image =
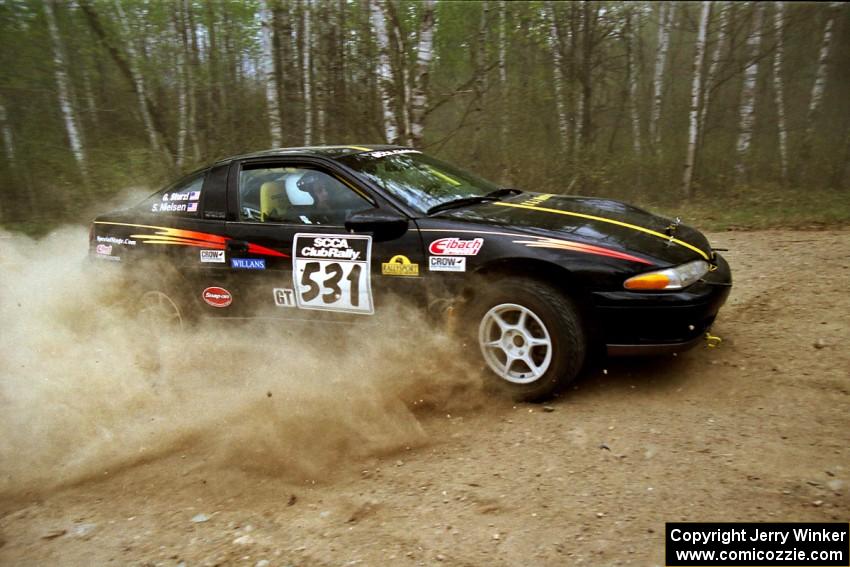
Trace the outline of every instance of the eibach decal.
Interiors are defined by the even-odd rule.
[[[430,254],[437,255],[468,256],[477,255],[484,243],[484,238],[476,238],[469,240],[465,240],[455,237],[443,238],[432,242],[429,247]]]
[[[233,239],[225,236],[175,228],[112,222],[95,222],[99,224],[149,229],[155,231],[153,234],[135,234],[130,237],[140,240],[143,244],[192,246],[201,248],[222,250],[226,249],[227,242]],[[248,243],[248,254],[287,258],[290,256],[281,252],[256,244]]]

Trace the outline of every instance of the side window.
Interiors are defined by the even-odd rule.
[[[143,208],[152,213],[172,216],[193,217],[198,216],[198,209],[204,180],[207,172],[203,172],[186,179],[181,180],[150,198],[143,204]]]
[[[332,175],[316,169],[293,167],[269,167],[244,168],[240,174],[239,199],[240,220],[244,222],[262,222],[304,224],[343,225],[347,214],[372,206],[368,201]]]

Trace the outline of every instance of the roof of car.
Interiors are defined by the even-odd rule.
[[[369,144],[354,144],[352,145],[337,145],[278,148],[229,157],[220,160],[216,163],[225,163],[235,160],[298,155],[315,156],[334,158],[366,152],[379,150],[398,149],[405,148],[402,146],[381,144],[377,145]]]

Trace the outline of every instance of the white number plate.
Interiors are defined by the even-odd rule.
[[[344,234],[322,234],[300,233],[295,235],[293,249],[293,277],[298,308],[373,314],[373,305],[370,282],[371,236],[355,236]]]

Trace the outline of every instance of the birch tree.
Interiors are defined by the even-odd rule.
[[[654,69],[654,76],[652,86],[652,103],[650,119],[650,137],[654,150],[658,152],[660,148],[661,132],[659,125],[662,105],[664,73],[669,45],[670,32],[674,15],[676,3],[661,2],[659,6],[659,21],[657,50]]]
[[[305,122],[304,129],[304,145],[309,146],[312,144],[313,134],[313,92],[312,69],[312,43],[311,14],[312,0],[304,0],[302,13],[303,21],[302,74]]]
[[[389,41],[384,14],[378,1],[373,1],[371,5],[371,18],[379,53],[376,70],[377,80],[383,114],[382,124],[384,136],[387,142],[394,144],[398,142],[398,129],[393,102],[393,78],[390,63],[390,52]]]
[[[177,129],[178,131],[175,163],[178,169],[182,169],[185,155],[185,149],[188,127],[187,98],[187,87],[185,75],[186,71],[185,58],[185,51],[177,48],[175,56],[176,73],[177,77],[176,81],[178,104],[178,120]],[[172,22],[172,33],[181,45],[179,28],[180,21],[176,13]]]
[[[411,143],[415,146],[421,145],[424,129],[423,121],[427,105],[427,93],[431,63],[433,56],[434,14],[434,0],[426,0],[423,4],[423,12],[419,34],[419,41],[417,51],[417,60],[415,84],[411,99],[412,110],[411,115]]]
[[[713,90],[716,88],[715,82],[723,51],[727,42],[730,5],[726,2],[717,2],[715,5],[718,12],[718,20],[716,37],[710,60],[709,68],[705,77],[699,121],[699,136],[702,137],[705,130],[705,122]]]
[[[746,44],[748,64],[745,68],[740,100],[738,137],[736,147],[737,154],[736,173],[739,182],[744,181],[748,171],[748,160],[751,148],[756,111],[755,107],[756,97],[756,82],[759,68],[758,57],[761,40],[763,5],[756,5],[753,9],[753,20]]]
[[[775,46],[773,61],[773,86],[777,116],[778,146],[779,152],[781,177],[782,183],[787,183],[788,175],[787,132],[784,93],[783,73],[784,47],[783,29],[784,19],[784,2],[776,2],[774,16]]]
[[[710,7],[710,2],[704,1],[701,8],[699,28],[696,40],[693,68],[693,72],[689,118],[689,133],[682,188],[684,196],[689,199],[693,196],[692,186],[693,174],[698,138],[700,98],[702,91],[701,85],[703,64]]]
[[[556,105],[557,119],[560,137],[559,138],[562,151],[566,151],[568,147],[570,134],[569,129],[569,124],[564,99],[562,51],[560,37],[556,24],[556,15],[553,3],[548,1],[547,6],[547,11],[549,22],[550,33],[549,34],[550,42],[549,48],[552,54],[553,81],[554,95]]]
[[[831,3],[820,46],[817,68],[808,106],[806,124],[800,151],[800,165],[798,172],[805,171],[812,156],[812,150],[815,128],[819,115],[827,78],[827,64],[829,59],[832,41],[835,13],[840,3]]]
[[[63,46],[54,14],[54,0],[48,0],[43,4],[53,49],[53,59],[58,98],[70,147],[75,160],[83,176],[87,177],[86,157],[78,119],[72,99],[72,93],[67,71],[66,59]]]
[[[262,30],[262,66],[264,78],[267,115],[271,140],[271,147],[276,148],[282,146],[282,135],[278,97],[278,87],[275,72],[275,61],[273,47],[273,36],[272,15],[266,0],[260,0],[260,15]]]
[[[169,164],[173,164],[172,150],[165,141],[165,152],[159,138],[165,140],[163,120],[152,110],[152,104],[149,99],[144,78],[139,69],[137,52],[131,38],[130,29],[125,13],[120,2],[116,1],[115,5],[120,27],[126,39],[126,56],[122,54],[118,48],[110,42],[106,33],[101,25],[94,9],[85,1],[80,1],[80,5],[87,17],[90,25],[95,33],[106,45],[113,59],[132,86],[152,152],[157,155],[161,155]]]
[[[632,131],[633,150],[636,157],[640,156],[642,151],[640,115],[638,109],[638,89],[639,79],[638,74],[639,66],[637,62],[638,40],[640,31],[641,9],[639,6],[635,15],[630,9],[626,16],[627,36],[625,40],[627,53],[626,70],[628,86],[630,120]]]
[[[6,158],[9,164],[14,166],[15,160],[15,146],[13,132],[11,126],[8,122],[6,108],[4,104],[0,101],[0,130],[2,130],[3,141]]]

